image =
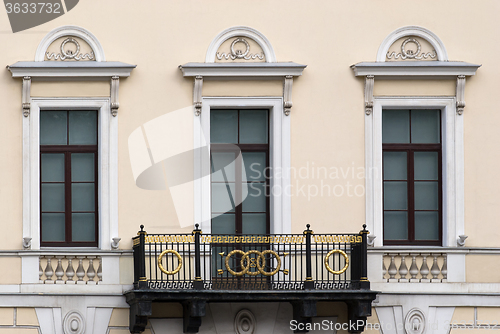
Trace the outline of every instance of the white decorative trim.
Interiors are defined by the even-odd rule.
[[[290,193],[285,190],[290,188],[290,117],[284,116],[283,97],[203,97],[203,101],[201,117],[194,117],[195,172],[194,207],[195,223],[199,223],[204,233],[211,233],[211,200],[210,177],[201,177],[203,171],[210,170],[207,159],[202,159],[202,150],[196,149],[207,146],[210,141],[210,109],[215,108],[269,108],[270,112],[270,164],[272,165],[271,188],[282,190],[282,196],[271,196],[271,234],[286,234],[291,233],[291,202]]]
[[[366,221],[369,229],[373,235],[378,236],[374,241],[376,247],[383,246],[383,213],[382,180],[382,109],[412,108],[417,109],[442,109],[442,148],[443,156],[442,160],[443,180],[443,246],[457,246],[457,236],[464,234],[464,168],[463,119],[456,114],[456,99],[452,97],[376,97],[374,100],[373,117],[365,117],[365,156],[367,176],[366,181]],[[454,275],[449,270],[450,276]],[[449,263],[448,267],[453,268]]]
[[[461,247],[465,246],[465,242],[468,237],[467,235],[459,235],[457,239],[457,244],[460,248]]]
[[[28,76],[34,78],[74,77],[80,78],[105,77],[110,77],[115,76],[126,77],[130,76],[131,71],[137,66],[119,62],[96,62],[92,61],[78,62],[74,61],[64,62],[49,62],[21,61],[7,67],[13,76],[13,78],[24,77]]]
[[[38,46],[35,56],[35,61],[41,62],[45,60],[45,56],[48,48],[56,39],[66,36],[72,36],[77,37],[85,41],[92,48],[96,61],[99,62],[105,61],[105,57],[103,49],[100,43],[96,37],[86,29],[76,26],[63,26],[55,29],[48,33],[42,40]]]
[[[189,63],[178,66],[183,73],[183,77],[194,77],[198,76],[209,77],[239,77],[243,78],[254,77],[269,77],[274,78],[288,76],[300,76],[306,66],[291,62],[270,63],[260,62],[251,62],[247,63],[238,62],[234,63]]]
[[[31,77],[27,76],[23,77],[22,100],[22,105],[23,113],[24,117],[28,117],[30,112],[30,99],[31,81]]]
[[[193,98],[195,109],[195,116],[200,116],[202,107],[202,96],[203,78],[200,74],[195,77],[194,83],[194,87]]]
[[[292,102],[291,98],[292,94],[293,78],[294,77],[290,75],[286,75],[284,81],[283,95],[284,97],[284,112],[286,116],[289,116],[292,106]]]
[[[374,75],[377,77],[401,77],[438,78],[455,77],[453,76],[463,75],[470,76],[475,75],[477,70],[481,65],[472,64],[464,62],[457,62],[447,61],[443,62],[439,61],[414,61],[404,62],[401,61],[397,62],[364,62],[355,64],[350,67],[354,70],[355,76],[361,76]]]
[[[118,172],[118,162],[117,158],[118,146],[117,140],[118,122],[117,117],[111,117],[109,98],[32,98],[30,117],[23,117],[23,236],[32,238],[31,244],[34,251],[40,249],[40,207],[39,195],[40,191],[39,130],[40,110],[46,109],[57,110],[82,110],[89,109],[98,110],[98,137],[99,151],[98,155],[99,175],[98,189],[99,199],[99,237],[98,244],[100,249],[107,250],[111,249],[111,236],[118,236],[118,182],[117,178]]]
[[[118,98],[119,94],[119,76],[113,76],[111,79],[110,91],[111,105],[111,112],[113,117],[116,117],[117,115],[118,110],[119,106]]]
[[[374,76],[372,75],[367,75],[365,79],[365,88],[364,92],[365,104],[365,113],[366,115],[370,115],[372,113],[373,109],[373,98],[374,80]]]
[[[448,57],[446,49],[444,45],[440,39],[435,34],[428,30],[422,27],[416,26],[407,26],[398,29],[389,34],[384,40],[378,49],[376,61],[379,62],[385,62],[386,60],[387,53],[392,44],[399,39],[408,36],[416,36],[426,40],[431,44],[436,52],[439,61],[447,61]]]
[[[251,39],[255,41],[260,46],[263,51],[265,56],[266,62],[277,62],[276,57],[272,46],[268,39],[264,35],[258,31],[252,28],[243,26],[236,26],[227,29],[218,34],[213,40],[210,45],[207,51],[205,61],[207,63],[215,63],[216,54],[221,45],[227,40],[233,37],[246,37]]]
[[[457,78],[456,93],[457,103],[456,101],[457,107],[457,111],[458,115],[462,115],[465,107],[465,100],[464,102],[465,96],[465,86],[466,80],[465,75],[458,75]]]

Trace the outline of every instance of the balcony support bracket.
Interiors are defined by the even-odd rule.
[[[131,333],[141,333],[144,331],[148,321],[148,316],[152,315],[152,301],[136,301],[138,302],[131,303],[130,306],[129,328]]]
[[[302,328],[307,328],[306,324],[312,323],[312,317],[315,317],[317,314],[317,304],[316,300],[312,300],[304,299],[305,300],[293,301],[291,302],[293,309],[293,319],[297,321],[297,325],[298,323],[304,324],[304,326],[299,326]],[[304,333],[309,332],[306,330],[300,330],[298,329],[293,332],[296,333]]]
[[[202,317],[204,317],[206,313],[206,300],[193,299],[193,300],[183,302],[183,327],[184,333],[198,333],[200,327],[202,322]]]
[[[351,300],[346,302],[348,307],[349,333],[357,334],[363,332],[366,322],[368,316],[371,316],[371,301],[367,300]]]

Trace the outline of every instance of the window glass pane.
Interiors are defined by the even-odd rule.
[[[212,181],[225,182],[223,181],[234,182],[235,180],[235,163],[236,165],[235,157],[235,153],[231,152],[212,152],[211,157],[211,169],[212,173],[211,177]],[[225,172],[225,177],[223,176]]]
[[[266,152],[243,152],[242,154],[243,160],[243,164],[245,171],[246,178],[243,178],[243,180],[250,181],[265,181],[266,177],[265,178],[266,166]]]
[[[67,145],[67,111],[41,111],[40,114],[40,145]]]
[[[95,211],[95,192],[93,183],[75,183],[71,185],[72,187],[72,211]]]
[[[415,183],[414,187],[415,189],[415,210],[438,210],[439,208],[438,183],[439,182],[426,182],[420,181]]]
[[[383,110],[382,117],[382,137],[383,143],[410,143],[409,122],[409,110]]]
[[[234,183],[226,184],[228,183],[212,183],[212,212],[220,212],[218,213],[233,212],[234,210],[234,206],[233,204],[235,200],[235,187]]]
[[[69,145],[97,145],[97,111],[69,111]]]
[[[384,180],[407,180],[407,152],[383,152],[383,162],[384,176]]]
[[[235,232],[235,215],[233,214],[224,214],[220,215],[212,215],[211,232],[213,234],[234,234]]]
[[[266,234],[266,213],[251,213],[247,214],[242,214],[242,234]]]
[[[45,154],[41,154],[41,182],[64,182],[64,167],[65,169],[64,160],[64,154],[49,154],[43,153]]]
[[[415,240],[439,240],[439,212],[435,212],[415,212]]]
[[[408,240],[408,216],[407,212],[384,212],[384,240]]]
[[[41,201],[42,211],[46,212],[48,211],[65,212],[65,193],[64,184],[41,184],[41,197],[42,195]]]
[[[266,212],[266,204],[265,183],[248,183],[248,194],[242,204],[242,212]]]
[[[411,143],[440,143],[440,110],[411,110]]]
[[[86,241],[91,242],[95,241],[95,213],[72,213],[72,241]]]
[[[264,144],[268,142],[268,110],[240,110],[239,127],[240,125],[240,143],[247,143]]]
[[[438,152],[414,152],[414,176],[415,180],[438,180]]]
[[[90,181],[90,182],[94,181],[94,172],[95,174],[94,167],[95,166],[94,159],[94,153],[71,153],[71,177],[72,181]]]
[[[210,115],[210,139],[211,143],[238,143],[238,114],[237,110],[211,110]]]
[[[42,213],[41,217],[42,223],[41,221],[41,226],[42,242],[61,241],[65,241],[65,213]]]
[[[407,210],[407,197],[408,199],[407,190],[407,182],[402,182],[393,181],[389,182],[384,182],[384,210]]]

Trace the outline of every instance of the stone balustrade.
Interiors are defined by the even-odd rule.
[[[39,282],[45,284],[97,284],[102,281],[102,259],[100,256],[96,256],[56,255],[42,255],[39,259]]]
[[[383,279],[388,282],[415,283],[439,283],[447,281],[447,255],[443,253],[430,253],[411,252],[407,253],[384,253],[382,266],[383,274]]]

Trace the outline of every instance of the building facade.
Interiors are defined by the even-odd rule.
[[[467,1],[417,2],[236,2],[232,1],[140,2],[85,1],[56,19],[24,31],[11,33],[6,13],[1,21],[2,60],[7,67],[1,78],[0,148],[3,158],[0,186],[1,220],[5,231],[0,252],[0,333],[80,334],[159,333],[323,333],[440,334],[480,333],[500,329],[500,272],[495,265],[500,255],[499,232],[494,213],[500,202],[495,164],[500,158],[496,145],[495,89],[500,68],[491,38],[499,28],[497,1],[485,1],[481,7]]]

